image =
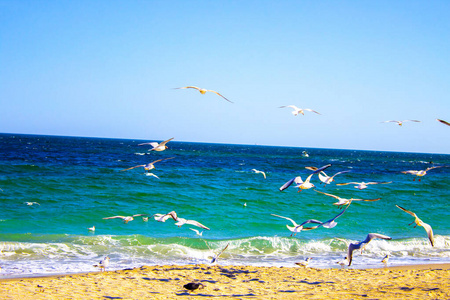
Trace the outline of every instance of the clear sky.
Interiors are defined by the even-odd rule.
[[[450,1],[195,1],[37,1],[0,0],[0,132],[76,136],[143,139],[155,142],[173,137],[179,141],[396,151],[450,153],[450,127],[437,122],[436,118],[450,121]],[[230,103],[212,93],[203,94],[191,89],[173,88],[192,85],[218,91],[235,103]],[[291,109],[278,107],[290,104],[319,111],[321,116],[307,111],[304,115],[292,116]],[[381,121],[415,119],[422,123],[407,122],[402,127]]]

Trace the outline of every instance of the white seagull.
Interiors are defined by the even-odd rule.
[[[100,268],[101,272],[106,271],[106,267],[109,266],[110,258],[107,256],[97,264],[92,266]]]
[[[93,227],[87,228],[89,231],[95,231],[95,226],[91,226]]]
[[[258,174],[259,173],[263,175],[266,180],[266,176],[265,172],[254,169],[252,169],[252,171]]]
[[[178,220],[178,219],[177,215],[175,211],[172,211],[166,214],[154,214],[153,216],[156,221],[160,222],[164,222],[170,218],[171,218],[176,221]]]
[[[188,89],[190,88],[198,90],[201,94],[205,94],[207,92],[211,92],[216,94],[221,97],[227,101],[231,103],[234,103],[219,93],[213,90],[210,90],[201,88],[194,86],[185,86],[187,87],[174,88],[177,89]]]
[[[282,191],[288,188],[292,183],[296,183],[298,185],[295,187],[299,188],[299,192],[304,189],[309,189],[316,186],[313,185],[315,184],[310,183],[311,178],[313,174],[319,173],[327,168],[331,166],[331,164],[328,164],[324,166],[319,168],[315,167],[305,167],[306,169],[314,171],[313,172],[313,173],[309,175],[305,181],[302,180],[300,176],[295,177],[290,180],[278,189]]]
[[[291,112],[294,116],[298,116],[296,115],[300,114],[304,115],[304,111],[308,111],[313,112],[320,115],[320,113],[318,112],[308,108],[304,109],[299,108],[294,105],[289,105],[285,106],[282,106],[278,108],[283,108],[288,107],[293,109],[293,111]]]
[[[361,249],[361,253],[367,245],[372,239],[378,238],[387,240],[391,240],[392,238],[388,236],[380,234],[374,233],[369,233],[366,238],[366,239],[358,243],[350,243],[348,249],[347,255],[348,263],[349,261],[348,266],[350,266],[352,262],[353,251],[359,249]]]
[[[154,148],[148,150],[151,151],[163,151],[167,149],[166,143],[167,143],[175,138],[171,138],[169,139],[164,141],[160,143],[155,142],[151,142],[138,144],[138,146],[145,145],[150,145]]]
[[[320,181],[324,183],[324,186],[328,184],[329,184],[334,181],[334,177],[340,174],[350,172],[348,169],[347,171],[343,171],[336,173],[332,176],[328,176],[325,172],[321,171],[318,175]]]
[[[210,230],[211,229],[198,222],[194,220],[190,220],[178,217],[176,221],[178,222],[174,224],[179,227],[180,227],[184,225],[185,224],[187,224],[195,226],[208,230]]]
[[[271,215],[276,217],[285,219],[290,221],[294,226],[285,225],[292,233],[291,232],[291,236],[295,235],[303,230],[311,230],[317,228],[317,227],[304,228],[303,225],[311,223],[319,224],[323,224],[322,223],[321,221],[311,219],[306,221],[299,225],[292,219],[290,218],[274,214],[271,214]]]
[[[443,167],[447,167],[445,166],[432,166],[434,167],[430,167],[424,170],[411,170],[403,171],[400,173],[407,174],[411,174],[416,176],[413,180],[414,182],[416,178],[419,177],[425,176],[427,173],[427,171],[437,168]],[[420,177],[418,181],[421,181]]]
[[[346,267],[345,266],[348,264],[348,260],[346,256],[343,260],[336,262],[336,263],[340,265],[342,269]]]
[[[198,236],[202,236],[203,231],[200,232],[199,230],[192,228],[188,228],[195,232]]]
[[[381,261],[385,266],[386,268],[390,257],[390,256],[388,253]]]
[[[35,202],[24,202],[24,204],[27,204],[25,205],[31,206],[35,204],[37,205],[41,205],[39,203]]]
[[[157,160],[149,163],[147,164],[138,165],[133,167],[121,170],[122,171],[127,171],[135,168],[142,167],[143,167],[145,171],[149,171],[155,168],[154,164],[158,162],[175,158],[176,157],[169,157],[171,158],[159,159]]]
[[[213,256],[211,262],[209,263],[213,264],[216,264],[218,259],[228,247],[229,245],[229,243],[227,243],[227,245],[217,254]]]
[[[425,223],[420,219],[418,218],[416,214],[411,211],[407,210],[404,208],[398,205],[396,205],[398,208],[413,216],[415,219],[413,222],[408,225],[412,225],[413,223],[417,224],[413,227],[415,228],[418,226],[422,226],[425,230],[426,231],[430,242],[433,247],[434,247],[434,237],[432,228],[429,224]]]
[[[304,267],[308,267],[308,265],[310,261],[310,260],[314,259],[311,257],[309,257],[304,260],[306,261],[297,262],[294,264]]]
[[[370,199],[358,199],[352,198],[348,199],[342,198],[338,196],[332,194],[326,193],[316,190],[315,191],[317,192],[325,195],[331,197],[332,197],[339,201],[335,203],[332,204],[337,206],[340,208],[341,208],[345,205],[347,205],[347,208],[352,202],[353,201],[371,201],[371,202],[380,200],[382,198]]]
[[[384,121],[380,123],[384,123],[391,122],[397,123],[400,126],[402,126],[404,122],[410,121],[413,122],[422,122],[418,120],[404,120],[400,121],[394,120],[390,120],[388,121]]]
[[[393,182],[391,181],[389,182],[352,182],[337,184],[335,185],[340,186],[353,184],[355,185],[354,188],[356,188],[360,190],[365,189],[369,186],[367,185],[382,184],[388,184]]]
[[[115,216],[103,218],[104,219],[114,219],[119,218],[123,220],[125,224],[129,222],[134,220],[134,217],[141,216],[147,216],[147,214],[136,214],[132,216]]]

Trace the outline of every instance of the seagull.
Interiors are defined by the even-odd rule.
[[[390,257],[390,256],[388,253],[381,261],[385,266],[386,268]]]
[[[400,126],[402,126],[404,122],[410,121],[413,122],[422,122],[418,120],[404,120],[400,121],[394,120],[390,120],[388,121],[380,122],[383,123],[392,122],[396,123]]]
[[[227,243],[227,244],[218,254],[213,256],[211,261],[210,264],[217,264],[217,261],[218,259],[228,247],[229,245],[229,243]]]
[[[129,168],[121,170],[122,171],[127,171],[135,168],[142,167],[143,167],[145,171],[149,171],[155,168],[154,164],[158,162],[175,158],[176,157],[169,157],[171,158],[160,159],[147,164],[139,165]]]
[[[201,94],[205,94],[207,92],[211,92],[216,94],[221,97],[227,101],[231,103],[233,103],[233,102],[229,100],[219,93],[213,90],[210,90],[197,87],[193,86],[185,86],[187,87],[174,88],[177,89],[186,89],[190,88],[198,90]]]
[[[282,106],[278,108],[283,108],[288,107],[293,109],[293,111],[291,112],[294,116],[298,116],[296,115],[300,114],[304,115],[304,111],[308,111],[313,112],[320,115],[320,113],[311,109],[305,108],[307,109],[302,109],[297,107],[294,105],[289,105],[285,106]]]
[[[360,190],[365,189],[369,186],[367,185],[382,184],[388,184],[393,182],[391,181],[389,182],[352,182],[337,184],[335,185],[339,186],[353,184],[355,184],[354,188],[356,188]]]
[[[93,227],[87,228],[89,231],[95,231],[95,226],[91,226]]]
[[[129,222],[134,220],[134,217],[141,216],[147,216],[147,214],[136,214],[132,216],[115,216],[103,218],[104,219],[114,219],[118,218],[123,219],[125,224]]]
[[[425,176],[429,170],[442,167],[447,167],[445,166],[432,166],[434,167],[430,167],[424,170],[411,170],[403,171],[400,173],[407,174],[411,174],[416,176],[413,180],[414,182],[416,178],[419,177]],[[418,181],[421,181],[420,177]]]
[[[24,202],[24,204],[27,204],[25,205],[31,206],[35,204],[37,205],[41,205],[39,203],[35,202]]]
[[[179,217],[175,220],[178,222],[174,224],[179,227],[180,227],[185,224],[187,224],[195,226],[208,230],[210,230],[211,229],[194,220],[189,220],[182,218]]]
[[[446,121],[439,119],[435,119],[438,121],[446,125],[450,126],[450,123]]]
[[[271,215],[279,218],[283,218],[290,221],[294,226],[293,227],[288,225],[285,226],[292,232],[291,237],[294,235],[294,237],[297,233],[302,231],[303,230],[309,230],[317,228],[318,227],[308,228],[304,228],[303,225],[310,223],[320,224],[324,224],[320,221],[311,219],[306,221],[299,225],[292,219],[290,218],[274,214],[271,214]]]
[[[294,264],[304,267],[308,267],[309,261],[314,258],[310,257],[309,257],[304,260],[306,261],[297,262]]]
[[[153,216],[156,221],[160,222],[164,222],[170,218],[171,218],[176,221],[178,220],[178,219],[177,215],[175,211],[172,211],[166,214],[154,214]]]
[[[337,262],[335,262],[341,266],[341,268],[345,268],[346,264],[348,264],[348,260],[346,256],[343,260]]]
[[[321,171],[318,175],[320,181],[324,183],[324,186],[328,184],[329,184],[334,181],[334,177],[340,174],[350,172],[349,170],[347,171],[342,171],[337,173],[332,176],[328,176],[325,172]]]
[[[110,259],[107,255],[103,260],[102,260],[97,264],[92,266],[100,268],[101,272],[106,271],[106,267],[109,265]]]
[[[359,249],[361,249],[361,253],[369,242],[373,239],[378,238],[387,240],[391,240],[392,238],[388,236],[380,234],[374,233],[369,233],[366,238],[366,239],[358,243],[350,243],[348,249],[347,255],[348,263],[349,261],[348,266],[350,266],[352,262],[353,251]]]
[[[352,198],[348,199],[342,198],[338,196],[332,194],[326,193],[316,190],[315,191],[317,192],[334,198],[338,200],[338,202],[332,204],[337,206],[340,208],[341,208],[345,205],[347,205],[347,208],[351,203],[353,201],[377,201],[381,199],[382,198],[370,199],[358,199]]]
[[[256,173],[261,173],[264,177],[266,180],[266,176],[265,172],[254,169],[251,170]]]
[[[315,186],[313,185],[315,184],[310,183],[311,176],[322,171],[331,166],[331,164],[328,164],[324,166],[319,168],[315,167],[305,167],[306,169],[311,170],[314,172],[305,179],[304,183],[300,176],[293,178],[280,187],[279,190],[282,191],[289,187],[292,183],[296,183],[298,185],[295,187],[299,188],[299,192],[304,189],[309,189]]]
[[[164,141],[160,143],[155,142],[151,142],[138,144],[138,146],[143,145],[150,145],[154,148],[148,150],[151,151],[163,151],[167,149],[166,143],[167,143],[175,138],[171,138],[169,139]]]
[[[411,211],[407,210],[404,208],[398,205],[396,205],[398,208],[413,216],[415,218],[414,222],[413,222],[408,225],[412,225],[413,223],[417,224],[413,227],[415,228],[418,226],[422,226],[425,230],[426,231],[430,242],[433,247],[434,247],[434,239],[432,227],[428,224],[423,222],[422,220],[418,218],[416,214]]]
[[[203,231],[199,232],[200,231],[193,228],[188,228],[195,232],[198,236],[202,236]]]
[[[205,287],[202,283],[196,282],[191,282],[182,286],[189,291],[193,291],[197,289],[203,289]]]
[[[160,179],[156,174],[149,172],[150,173],[145,173],[146,176],[150,176],[154,177],[158,179]]]
[[[149,218],[150,217],[145,217],[143,216],[142,218],[143,222],[148,222]]]

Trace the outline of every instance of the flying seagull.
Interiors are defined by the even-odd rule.
[[[295,177],[291,179],[278,189],[282,191],[286,189],[295,182],[298,185],[295,187],[299,188],[299,192],[304,189],[309,189],[315,186],[313,185],[315,184],[310,183],[311,176],[322,171],[331,166],[331,164],[328,164],[324,166],[319,168],[315,167],[305,167],[306,169],[314,171],[313,172],[313,173],[309,175],[305,181],[302,180],[300,176]]]
[[[153,216],[156,221],[160,222],[164,222],[170,218],[171,218],[176,221],[178,220],[178,219],[177,215],[175,211],[172,211],[166,214],[154,214]]]
[[[294,116],[298,116],[296,115],[300,114],[304,115],[304,111],[308,111],[313,112],[320,115],[320,113],[311,109],[307,108],[303,109],[299,108],[294,105],[289,105],[285,106],[282,106],[278,108],[283,108],[288,107],[293,109],[293,111],[291,112]]]
[[[434,167],[430,167],[424,170],[411,170],[403,171],[400,173],[407,174],[411,174],[416,176],[413,180],[414,182],[416,178],[419,177],[425,176],[427,173],[427,171],[437,168],[443,167],[447,167],[445,166],[432,166]],[[420,177],[418,181],[421,181]]]
[[[102,260],[97,264],[92,266],[100,268],[101,272],[105,271],[107,266],[109,265],[110,259],[107,255],[103,260]]]
[[[25,205],[31,206],[35,204],[37,205],[41,205],[39,203],[35,202],[24,202],[24,204],[27,204]]]
[[[347,254],[348,266],[350,266],[352,262],[353,251],[359,249],[361,249],[361,253],[367,245],[372,239],[378,238],[387,240],[391,240],[392,238],[388,236],[380,234],[374,233],[369,233],[366,238],[366,239],[358,243],[350,243],[349,245]]]
[[[185,86],[187,87],[174,88],[177,89],[188,89],[190,88],[198,90],[201,94],[205,94],[207,92],[211,92],[216,94],[221,97],[227,101],[231,103],[234,103],[219,93],[213,90],[210,90],[201,88],[194,86]]]
[[[218,259],[228,247],[229,245],[229,243],[227,243],[227,245],[217,254],[213,256],[211,262],[209,263],[213,264],[216,264]]]
[[[195,232],[198,236],[202,236],[203,231],[200,232],[199,230],[192,228],[188,228]]]
[[[129,222],[134,220],[134,217],[143,216],[147,216],[147,214],[136,214],[132,216],[115,216],[103,218],[104,219],[114,219],[119,218],[123,220],[125,224]]]
[[[323,224],[322,223],[321,221],[311,219],[306,221],[299,225],[292,219],[290,218],[274,214],[271,214],[271,215],[276,217],[285,219],[290,221],[293,225],[293,227],[288,225],[285,226],[292,232],[291,235],[291,236],[295,235],[303,230],[309,230],[317,228],[318,227],[310,228],[304,228],[303,225],[311,223],[319,224]]]
[[[439,119],[435,119],[438,121],[448,126],[450,126],[450,123],[446,121]]]
[[[396,205],[398,208],[413,216],[415,218],[414,222],[413,222],[408,225],[412,225],[413,223],[417,224],[413,227],[421,226],[424,228],[427,233],[429,240],[432,246],[434,247],[434,239],[432,227],[428,224],[423,222],[422,220],[418,218],[416,214],[411,211],[407,210],[404,208],[398,205]]]
[[[265,172],[254,169],[251,170],[256,173],[261,173],[264,177],[266,180],[266,176]]]
[[[352,202],[353,201],[371,201],[371,202],[380,200],[382,198],[370,199],[361,199],[349,198],[351,199],[342,198],[338,196],[332,194],[326,193],[316,190],[315,191],[317,192],[325,195],[331,197],[332,197],[339,201],[335,203],[332,204],[337,206],[340,208],[341,208],[345,205],[347,205],[347,208]]]
[[[354,184],[355,185],[354,188],[356,188],[360,190],[365,189],[369,186],[367,185],[382,184],[388,184],[393,182],[391,181],[389,182],[350,182],[346,183],[336,184],[338,186]]]
[[[176,157],[169,157],[171,158],[159,159],[157,160],[149,163],[147,164],[139,165],[129,168],[121,170],[122,171],[126,171],[140,167],[143,167],[145,171],[149,171],[155,168],[154,164],[158,162],[175,158]]]
[[[180,227],[184,225],[185,224],[187,224],[195,226],[208,230],[210,230],[211,229],[198,222],[194,220],[190,220],[178,217],[176,220],[178,222],[174,224],[179,227]]]
[[[336,173],[332,176],[328,176],[325,172],[321,171],[318,175],[320,181],[324,183],[324,186],[328,184],[329,184],[334,181],[334,177],[340,174],[350,172],[349,170],[347,171],[343,171]]]
[[[166,143],[167,143],[175,138],[171,138],[169,139],[164,141],[160,143],[155,142],[151,142],[138,144],[138,146],[145,145],[150,145],[154,148],[148,150],[151,151],[163,151],[167,149]]]
[[[383,123],[392,122],[396,123],[400,126],[402,126],[404,122],[410,121],[413,122],[422,122],[418,120],[404,120],[400,121],[394,120],[390,120],[388,121],[380,122]]]
[[[91,226],[93,227],[87,228],[89,231],[95,231],[95,226]]]

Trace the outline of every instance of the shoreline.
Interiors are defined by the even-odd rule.
[[[220,297],[224,299],[249,298],[258,299],[291,299],[303,296],[312,299],[332,298],[336,299],[397,298],[446,299],[450,298],[450,263],[438,264],[409,265],[367,269],[322,269],[298,267],[271,267],[204,265],[175,265],[145,266],[129,269],[110,271],[18,278],[0,278],[0,298],[5,299],[123,299],[140,299],[149,296],[153,299],[172,299],[180,296],[207,298]],[[203,289],[191,292],[182,287],[189,282],[199,282],[205,285]]]

